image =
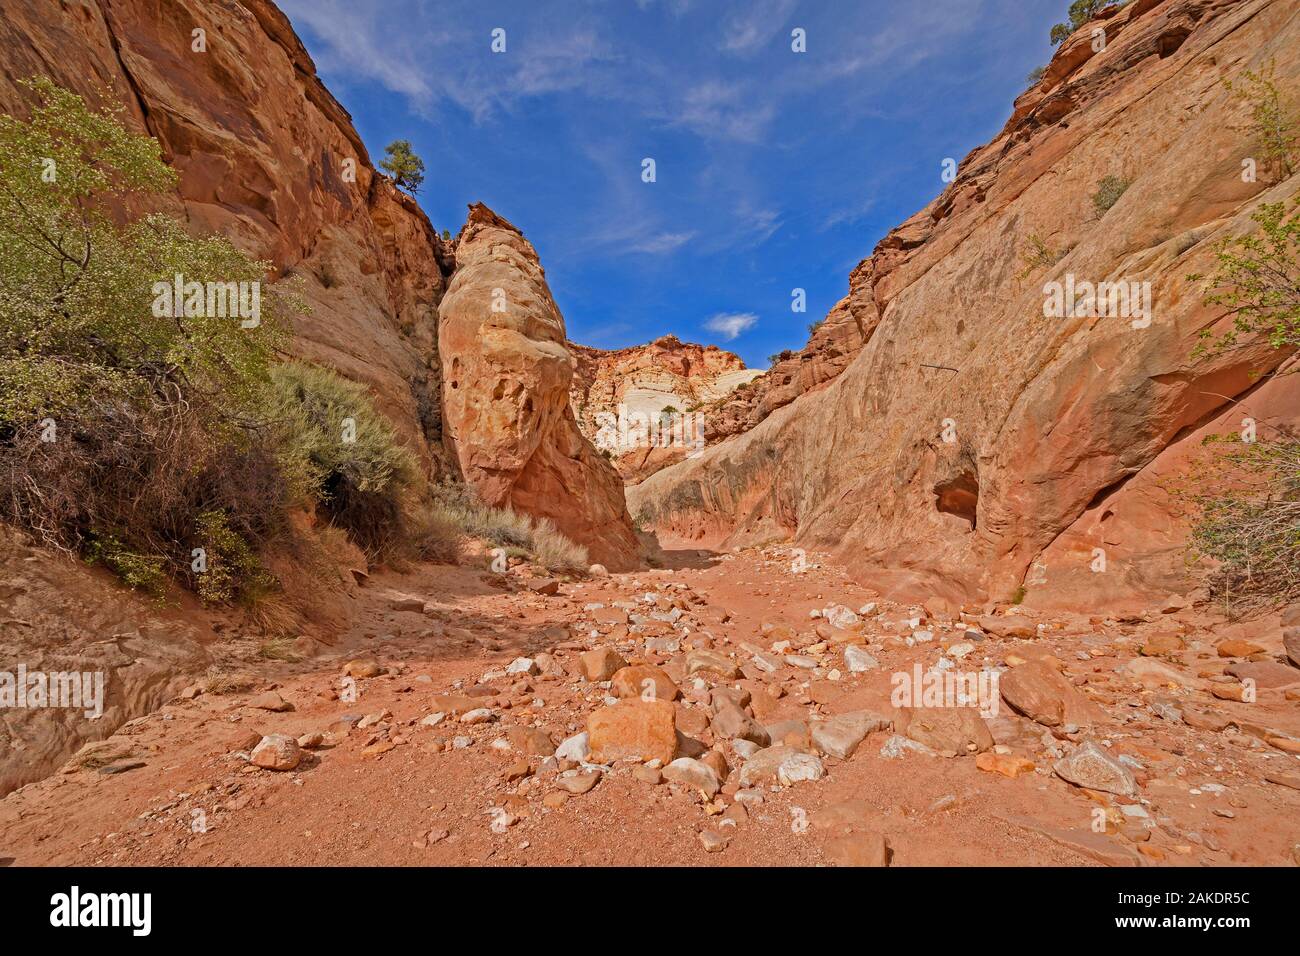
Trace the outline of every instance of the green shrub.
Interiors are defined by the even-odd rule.
[[[1254,425],[1247,435],[1209,436],[1204,443],[1215,452],[1208,464],[1196,463],[1178,481],[1174,494],[1190,501],[1194,515],[1188,552],[1195,558],[1207,557],[1217,562],[1208,582],[1229,602],[1233,596],[1294,600],[1300,597],[1300,439],[1293,431],[1281,429],[1268,441],[1256,436]],[[1293,349],[1300,345],[1300,216],[1294,210],[1288,219],[1284,204],[1262,204],[1252,218],[1261,228],[1257,234],[1231,238],[1219,244],[1214,276],[1189,275],[1189,281],[1205,281],[1204,303],[1226,307],[1233,326],[1221,335],[1205,329],[1193,355],[1217,354],[1248,345],[1263,337],[1275,348]]]
[[[1284,203],[1262,204],[1251,218],[1261,227],[1258,233],[1224,240],[1217,245],[1216,268],[1212,276],[1191,274],[1188,281],[1204,283],[1204,304],[1223,306],[1232,320],[1232,327],[1221,334],[1207,328],[1200,333],[1201,340],[1193,354],[1218,354],[1238,346],[1239,337],[1265,336],[1274,348],[1291,348],[1300,344],[1300,199],[1288,217]]]
[[[1098,216],[1102,216],[1115,205],[1130,185],[1130,181],[1114,175],[1109,175],[1102,178],[1097,185],[1097,190],[1092,196],[1092,202]]]
[[[1294,175],[1297,170],[1295,158],[1300,127],[1293,106],[1284,102],[1275,80],[1275,62],[1271,61],[1259,72],[1245,71],[1237,84],[1225,79],[1224,84],[1227,89],[1250,108],[1252,128],[1256,147],[1262,151],[1265,162],[1276,167],[1280,179]]]
[[[219,511],[206,511],[199,514],[196,521],[196,548],[202,548],[205,567],[202,571],[195,571],[196,591],[202,600],[209,603],[229,603],[239,598],[246,603],[254,603],[275,588],[276,583],[273,577],[263,569],[259,560],[245,539],[231,530],[227,516]]]
[[[89,542],[85,552],[87,563],[101,563],[115,574],[124,583],[133,590],[140,590],[161,601],[165,598],[168,581],[162,558],[135,552],[126,547],[115,535],[96,536]]]
[[[1017,279],[1024,279],[1034,272],[1042,268],[1049,268],[1060,260],[1065,255],[1064,251],[1058,251],[1049,246],[1038,234],[1030,234],[1027,238],[1021,252],[1022,269],[1017,275]]]
[[[1053,45],[1059,45],[1077,30],[1089,21],[1103,8],[1111,4],[1115,0],[1074,0],[1068,11],[1068,23],[1057,23],[1050,30],[1050,40]]]
[[[1029,73],[1026,78],[1026,82],[1031,86],[1036,86],[1041,82],[1046,71],[1046,66],[1038,66]]]
[[[115,213],[175,184],[175,174],[162,163],[157,141],[127,131],[114,109],[92,110],[80,97],[40,79],[23,82],[36,101],[28,120],[0,116],[0,518],[27,528],[47,545],[73,551],[113,569],[132,588],[160,594],[170,575],[192,584],[191,550],[204,513],[228,515],[223,563],[231,575],[217,590],[236,592],[253,582],[239,579],[232,554],[253,552],[283,530],[285,487],[262,414],[271,363],[287,338],[285,313],[302,305],[290,291],[259,291],[268,266],[244,255],[223,237],[192,238],[179,221],[157,215],[119,221]],[[155,282],[168,291],[177,272],[189,283],[257,283],[257,314],[223,314],[201,293],[194,307],[160,310]]]
[[[283,437],[282,458],[286,472],[300,476],[308,492],[335,524],[345,529],[357,544],[373,554],[381,554],[400,544],[405,527],[403,508],[419,474],[414,459],[400,443],[390,423],[376,410],[365,389],[329,370],[296,362],[278,364],[271,372],[271,415]]]

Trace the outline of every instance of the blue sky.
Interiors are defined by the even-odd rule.
[[[537,249],[573,341],[608,349],[637,344],[668,333],[737,351],[751,367],[766,367],[769,354],[805,344],[808,324],[822,317],[846,291],[848,272],[888,230],[938,195],[943,158],[958,159],[1001,129],[1029,71],[1050,58],[1049,26],[1063,18],[1067,0],[508,0],[279,0],[317,63],[322,78],[350,112],[376,163],[391,139],[409,138],[426,163],[427,177],[418,199],[439,229],[459,230],[471,201],[483,201],[521,228]],[[791,312],[791,289],[806,289],[807,313]],[[806,30],[806,54],[791,51],[793,29]],[[642,160],[655,159],[657,182],[642,182]],[[505,53],[492,53],[492,30],[505,29]]]

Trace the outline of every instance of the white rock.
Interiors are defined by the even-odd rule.
[[[818,780],[825,776],[825,770],[821,760],[814,755],[805,753],[797,753],[784,758],[777,768],[777,776],[778,782],[785,786],[790,786],[797,782]]]
[[[588,735],[585,731],[564,740],[556,749],[555,753],[556,759],[565,759],[581,763],[585,763],[590,755],[590,751],[588,739]]]
[[[933,756],[937,753],[928,746],[896,734],[889,737],[884,743],[879,754],[886,759],[892,759],[901,757],[908,752],[914,752]]]
[[[534,675],[539,673],[539,669],[534,659],[525,657],[520,657],[513,660],[506,668],[506,674],[521,674]]]
[[[850,629],[859,623],[859,616],[850,609],[842,605],[837,604],[824,609],[822,615],[832,626],[843,629]]]
[[[868,652],[862,647],[850,644],[845,647],[844,654],[845,663],[851,673],[862,673],[879,667],[879,662]]]

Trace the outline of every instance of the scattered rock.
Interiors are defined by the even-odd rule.
[[[850,644],[844,648],[844,657],[845,663],[850,673],[860,673],[876,669],[879,665],[877,659],[860,646]]]
[[[254,766],[277,771],[287,771],[295,769],[302,759],[302,752],[297,740],[293,737],[283,734],[272,734],[263,737],[251,753],[250,761]]]
[[[666,701],[645,701],[638,698],[599,708],[588,717],[587,730],[592,759],[599,763],[608,763],[618,759],[659,760],[666,764],[673,760],[677,747],[674,705]]]
[[[871,732],[888,729],[892,724],[888,718],[866,711],[856,711],[832,717],[825,721],[813,722],[810,726],[812,744],[823,754],[845,760],[851,757],[863,739]]]
[[[717,775],[711,767],[699,760],[683,757],[672,761],[663,768],[662,776],[665,780],[701,791],[707,799],[711,799],[719,792],[721,785]]]
[[[900,708],[893,722],[894,729],[899,733],[940,753],[951,752],[959,756],[986,751],[992,747],[994,742],[985,721],[973,707],[940,707],[936,708]]]
[[[597,682],[611,680],[615,673],[627,666],[627,661],[611,648],[599,648],[583,653],[578,660],[580,671],[585,679],[591,682]]]
[[[1001,774],[1009,778],[1013,779],[1024,773],[1032,772],[1035,768],[1035,764],[1030,760],[1024,757],[1011,754],[1002,754],[989,751],[977,755],[976,762],[977,768],[983,771]]]
[[[863,833],[853,833],[829,839],[825,847],[825,854],[828,861],[838,867],[887,867],[890,861],[891,851],[885,838],[880,833],[867,832]]]
[[[622,667],[611,676],[611,689],[615,696],[622,698],[636,697],[669,701],[674,701],[679,695],[679,688],[662,669],[653,665],[641,664]]]
[[[747,787],[762,784],[778,783],[786,787],[799,780],[817,780],[826,774],[821,761],[814,755],[785,746],[776,746],[759,751],[740,767],[740,786]]]
[[[1088,789],[1102,791],[1122,796],[1136,796],[1138,792],[1137,783],[1130,769],[1108,754],[1105,749],[1093,741],[1086,741],[1065,757],[1058,761],[1053,768],[1056,774],[1069,783]]]

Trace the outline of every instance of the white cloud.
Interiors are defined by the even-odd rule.
[[[796,0],[751,0],[742,11],[730,17],[724,25],[723,49],[729,52],[746,55],[756,52],[769,42],[779,33],[785,32],[786,21],[796,4]]]
[[[630,251],[654,254],[659,254],[673,251],[687,243],[695,236],[695,232],[661,232],[634,242],[628,246]]]
[[[754,313],[721,313],[710,318],[705,324],[706,328],[721,335],[729,341],[735,340],[739,335],[753,326],[758,320],[758,316]]]

